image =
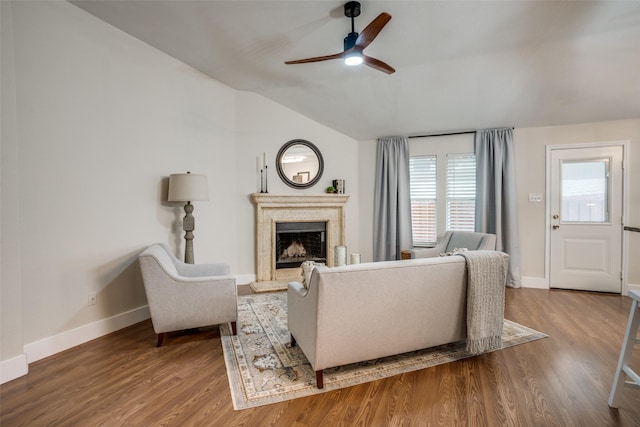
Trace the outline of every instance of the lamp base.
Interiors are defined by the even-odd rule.
[[[195,207],[188,201],[184,208],[185,212],[185,216],[183,219],[183,228],[185,232],[185,256],[184,263],[194,264],[193,243],[194,236],[193,231],[195,228],[195,219],[192,213]]]

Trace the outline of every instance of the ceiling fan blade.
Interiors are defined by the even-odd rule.
[[[395,69],[382,61],[375,58],[369,56],[363,55],[363,63],[368,66],[377,70],[390,74],[394,73]]]
[[[286,61],[285,64],[296,64],[309,63],[335,59],[342,58],[344,54],[344,52],[340,52],[332,55],[322,56],[303,59],[290,61]]]
[[[363,49],[367,47],[376,37],[384,27],[392,18],[390,14],[383,12],[370,23],[359,35],[356,41],[355,45]]]

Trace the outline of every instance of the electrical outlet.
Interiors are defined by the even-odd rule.
[[[528,201],[538,203],[543,201],[543,197],[541,193],[529,193],[529,197]]]
[[[96,293],[93,292],[88,294],[88,306],[96,305],[97,301],[97,297]]]

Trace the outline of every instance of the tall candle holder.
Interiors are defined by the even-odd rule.
[[[259,162],[260,174],[260,193],[268,193],[268,165],[267,156],[266,152],[263,152]]]
[[[264,178],[265,185],[265,189],[264,193],[268,193],[268,165],[265,165],[265,180]]]

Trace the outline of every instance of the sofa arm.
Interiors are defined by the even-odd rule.
[[[288,305],[288,328],[297,346],[299,346],[315,371],[315,361],[317,333],[318,297],[318,293],[317,274],[312,274],[311,282],[308,290],[300,282],[289,282],[287,291]]]
[[[288,290],[294,294],[300,297],[304,297],[307,293],[308,291],[301,282],[292,282],[294,281],[288,283]]]

